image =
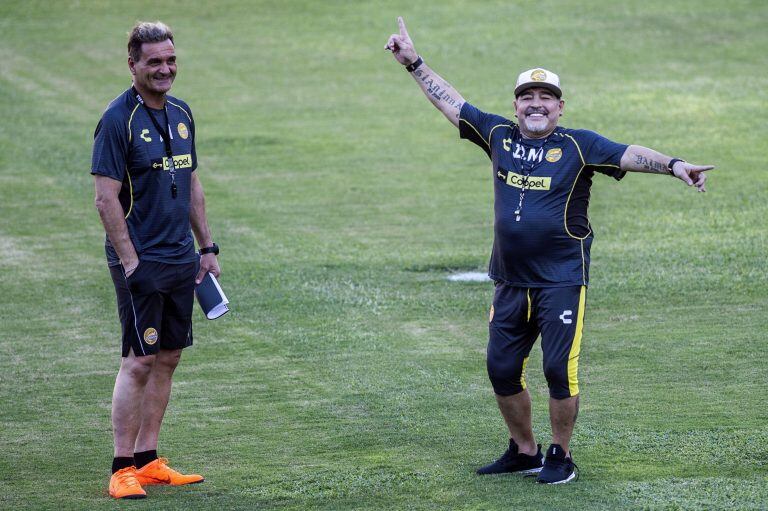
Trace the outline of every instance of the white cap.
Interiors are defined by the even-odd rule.
[[[514,93],[516,97],[529,88],[538,87],[546,88],[551,91],[559,98],[562,96],[559,77],[557,74],[541,68],[535,68],[523,72],[518,77]]]

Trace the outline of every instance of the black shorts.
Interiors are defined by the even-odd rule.
[[[110,271],[116,290],[118,311],[122,329],[122,356],[126,358],[132,348],[136,356],[155,355],[159,349],[181,349],[192,345],[193,341],[191,318],[194,298],[195,279],[199,265],[198,261],[181,264],[170,264],[151,261],[142,261],[131,276],[126,279],[122,265],[111,266]]]
[[[488,373],[496,394],[504,396],[516,394],[526,388],[525,371],[530,351],[537,338],[541,333],[544,371],[551,397],[561,399],[579,394],[578,367],[586,301],[586,286],[546,288],[523,288],[497,283],[490,316],[487,358]]]

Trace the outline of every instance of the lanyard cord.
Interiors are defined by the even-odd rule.
[[[521,219],[521,216],[525,192],[528,187],[528,179],[532,172],[543,162],[534,163],[530,163],[521,159],[520,164],[521,170],[523,173],[523,179],[522,179],[518,205],[514,213],[516,215],[515,219],[518,223]],[[542,152],[548,141],[549,141],[549,137],[547,137],[541,146]]]
[[[525,193],[528,183],[528,178],[534,169],[533,166],[526,170],[524,164],[523,166],[521,161],[521,168],[524,172],[520,190],[519,201],[517,208],[514,212],[516,216],[516,220],[518,223],[521,219],[521,215],[522,209]]]
[[[143,99],[136,89],[133,88],[137,101],[143,106],[155,128],[159,133],[163,142],[167,159],[169,172],[171,179],[171,185],[170,189],[172,198],[176,200],[177,194],[177,186],[175,182],[175,178],[176,172],[171,145],[172,133],[169,122],[169,118],[166,105],[163,109],[165,116],[165,123],[168,128],[167,132],[162,128],[152,113],[146,105]]]

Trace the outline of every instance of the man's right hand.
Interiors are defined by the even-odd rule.
[[[402,17],[398,17],[399,34],[393,34],[390,36],[385,49],[391,51],[394,57],[400,64],[405,65],[411,64],[417,60],[418,56],[406,28]]]
[[[134,259],[136,260],[131,261],[121,262],[123,266],[125,275],[126,278],[130,277],[136,270],[138,267],[140,262],[138,258]]]

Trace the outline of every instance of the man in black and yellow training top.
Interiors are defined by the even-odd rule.
[[[171,391],[172,376],[184,348],[192,345],[192,313],[194,286],[208,272],[219,275],[218,248],[212,241],[206,218],[202,185],[198,178],[194,120],[187,103],[168,95],[177,72],[176,55],[172,32],[164,23],[144,23],[133,26],[128,43],[128,63],[133,85],[109,104],[96,128],[91,171],[95,178],[96,204],[106,232],[106,257],[117,295],[117,305],[122,328],[122,358],[113,393],[112,418],[114,437],[114,454],[109,491],[114,498],[144,498],[146,494],[142,486],[157,484],[178,485],[203,482],[203,476],[181,474],[168,466],[166,459],[157,456],[158,436]],[[200,255],[196,254],[192,231],[200,248]]]
[[[539,67],[521,73],[516,82],[514,107],[517,123],[498,115],[483,112],[467,101],[449,84],[439,76],[417,54],[401,17],[398,32],[390,37],[386,46],[415,80],[430,101],[459,129],[460,136],[480,146],[491,159],[495,194],[494,242],[488,275],[497,283],[490,313],[487,367],[498,405],[510,432],[509,448],[500,459],[477,470],[479,474],[507,473],[538,474],[537,482],[553,484],[570,482],[577,476],[569,446],[578,410],[578,365],[589,276],[590,250],[593,236],[587,213],[592,179],[596,172],[620,179],[629,171],[671,175],[704,192],[708,166],[696,166],[640,146],[619,144],[590,131],[557,127],[564,106],[558,75]],[[549,386],[552,442],[544,458],[532,432],[530,395],[526,389],[525,370],[531,348],[541,334],[544,372]]]

